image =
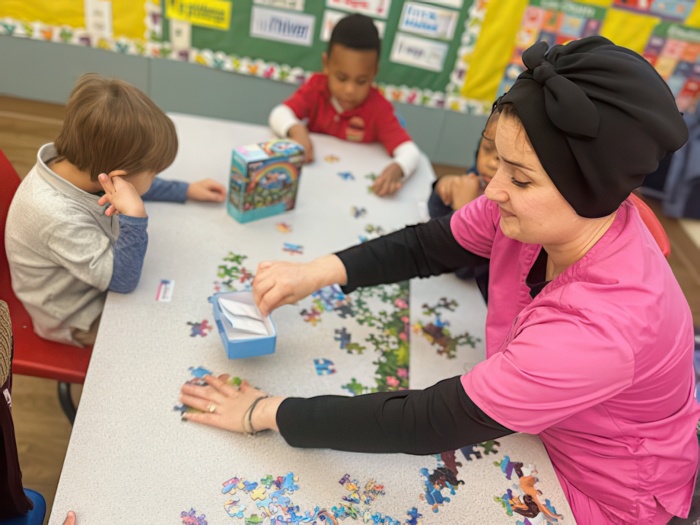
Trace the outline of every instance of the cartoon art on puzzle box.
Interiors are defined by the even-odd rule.
[[[275,215],[293,209],[295,205],[304,152],[303,147],[294,141],[283,139],[239,147],[233,150],[231,167],[228,202],[227,207],[229,214],[242,223]]]

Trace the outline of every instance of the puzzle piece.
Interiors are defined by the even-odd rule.
[[[360,395],[364,393],[365,387],[356,380],[356,378],[351,378],[351,382],[347,384],[342,386],[342,388],[348,391],[353,395]]]
[[[314,307],[310,310],[303,309],[300,313],[302,316],[304,321],[312,324],[312,326],[316,326],[317,323],[321,322],[320,315],[320,311]]]
[[[352,207],[351,208],[351,214],[355,219],[360,218],[366,215],[367,211],[364,207],[360,207],[354,206]]]
[[[204,513],[197,517],[195,509],[191,508],[192,509],[188,512],[185,511],[181,512],[181,525],[207,525],[206,515]]]
[[[242,488],[243,486],[240,478],[234,477],[222,483],[222,493],[228,493],[233,495],[236,491],[238,489]]]
[[[256,487],[250,491],[250,496],[252,500],[264,500],[266,497],[267,488],[261,485],[259,487],[257,483],[255,483]]]
[[[247,493],[251,493],[258,485],[258,483],[256,482],[252,482],[252,483],[246,480],[242,480],[243,485],[242,490]]]
[[[187,412],[193,409],[183,404],[178,404],[173,407],[173,410],[176,411],[180,412],[181,417]]]
[[[330,375],[336,372],[335,368],[333,367],[334,363],[328,359],[322,358],[314,359],[314,363],[317,375]]]
[[[340,342],[340,349],[346,349],[347,345],[351,342],[351,334],[346,331],[348,330],[344,327],[341,329],[335,329],[334,331],[335,333],[334,340]]]
[[[286,223],[282,222],[281,223],[277,223],[276,226],[277,230],[282,233],[290,233],[292,230],[292,226]]]
[[[486,455],[493,454],[497,454],[498,452],[497,446],[501,446],[499,442],[495,440],[489,440],[478,444],[483,448],[483,454]]]
[[[244,519],[244,512],[247,506],[243,505],[239,505],[239,500],[231,500],[223,505],[229,516],[233,518]]]
[[[408,512],[407,510],[407,514],[410,518],[404,522],[408,525],[420,525],[421,521],[418,521],[423,515],[419,513],[416,507],[412,507]]]
[[[475,449],[475,445],[469,445],[471,446],[462,447],[460,450],[464,456],[468,461],[472,461],[473,458],[470,456],[474,456],[476,460],[477,459],[481,459],[482,457],[481,451]]]
[[[335,163],[340,161],[340,159],[338,156],[331,154],[324,157],[324,160],[328,163]]]
[[[512,489],[508,489],[505,494],[500,497],[494,496],[494,501],[500,504],[505,510],[508,516],[513,516],[513,510],[510,502],[513,497]]]
[[[334,310],[339,317],[343,319],[350,317],[355,317],[355,312],[351,304],[347,303],[341,303],[334,308]]]
[[[290,243],[285,243],[287,242],[283,243],[283,250],[291,255],[299,254],[299,255],[303,254],[303,246],[301,245]]]
[[[203,378],[206,375],[213,375],[213,372],[203,367],[199,366],[200,367],[189,367],[188,371],[189,370],[192,376],[199,378]]]
[[[355,180],[355,179],[354,175],[350,172],[346,172],[338,172],[338,176],[339,176],[344,180]]]
[[[204,320],[200,322],[187,322],[187,324],[191,326],[191,330],[190,337],[195,337],[199,335],[200,336],[204,337],[208,335],[208,332],[212,330],[212,326],[209,325],[207,320]]]
[[[280,489],[285,491],[289,493],[293,493],[294,491],[299,489],[299,486],[294,483],[299,479],[291,472],[282,478],[278,477],[278,481],[280,481]]]
[[[273,485],[274,479],[269,473],[268,475],[263,478],[260,479],[260,483],[268,489]]]

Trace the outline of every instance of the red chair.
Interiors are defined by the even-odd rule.
[[[643,200],[633,193],[630,195],[630,199],[637,209],[642,219],[659,246],[664,256],[668,259],[671,252],[671,245],[668,237],[660,222],[655,214],[647,204]]]
[[[44,378],[58,381],[58,395],[61,406],[72,425],[76,414],[76,408],[71,395],[70,385],[74,383],[83,384],[93,348],[82,348],[50,341],[41,338],[34,332],[30,316],[12,290],[4,236],[7,215],[11,201],[20,183],[20,178],[2,151],[0,150],[0,238],[0,298],[8,303],[13,328],[14,346],[14,356],[12,368],[14,374]]]

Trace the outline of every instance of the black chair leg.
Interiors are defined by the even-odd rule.
[[[71,395],[70,383],[64,382],[58,382],[58,395],[61,407],[69,420],[70,424],[73,425],[76,415],[76,408]]]

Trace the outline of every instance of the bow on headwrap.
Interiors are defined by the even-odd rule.
[[[560,192],[578,214],[584,217],[602,217],[614,212],[636,187],[640,186],[646,175],[654,171],[665,154],[679,149],[687,141],[688,132],[668,86],[649,63],[631,50],[617,46],[605,38],[594,36],[548,49],[546,42],[539,42],[524,52],[522,58],[527,70],[520,75],[509,92],[499,99],[498,105],[510,104],[514,106],[541,163]]]

